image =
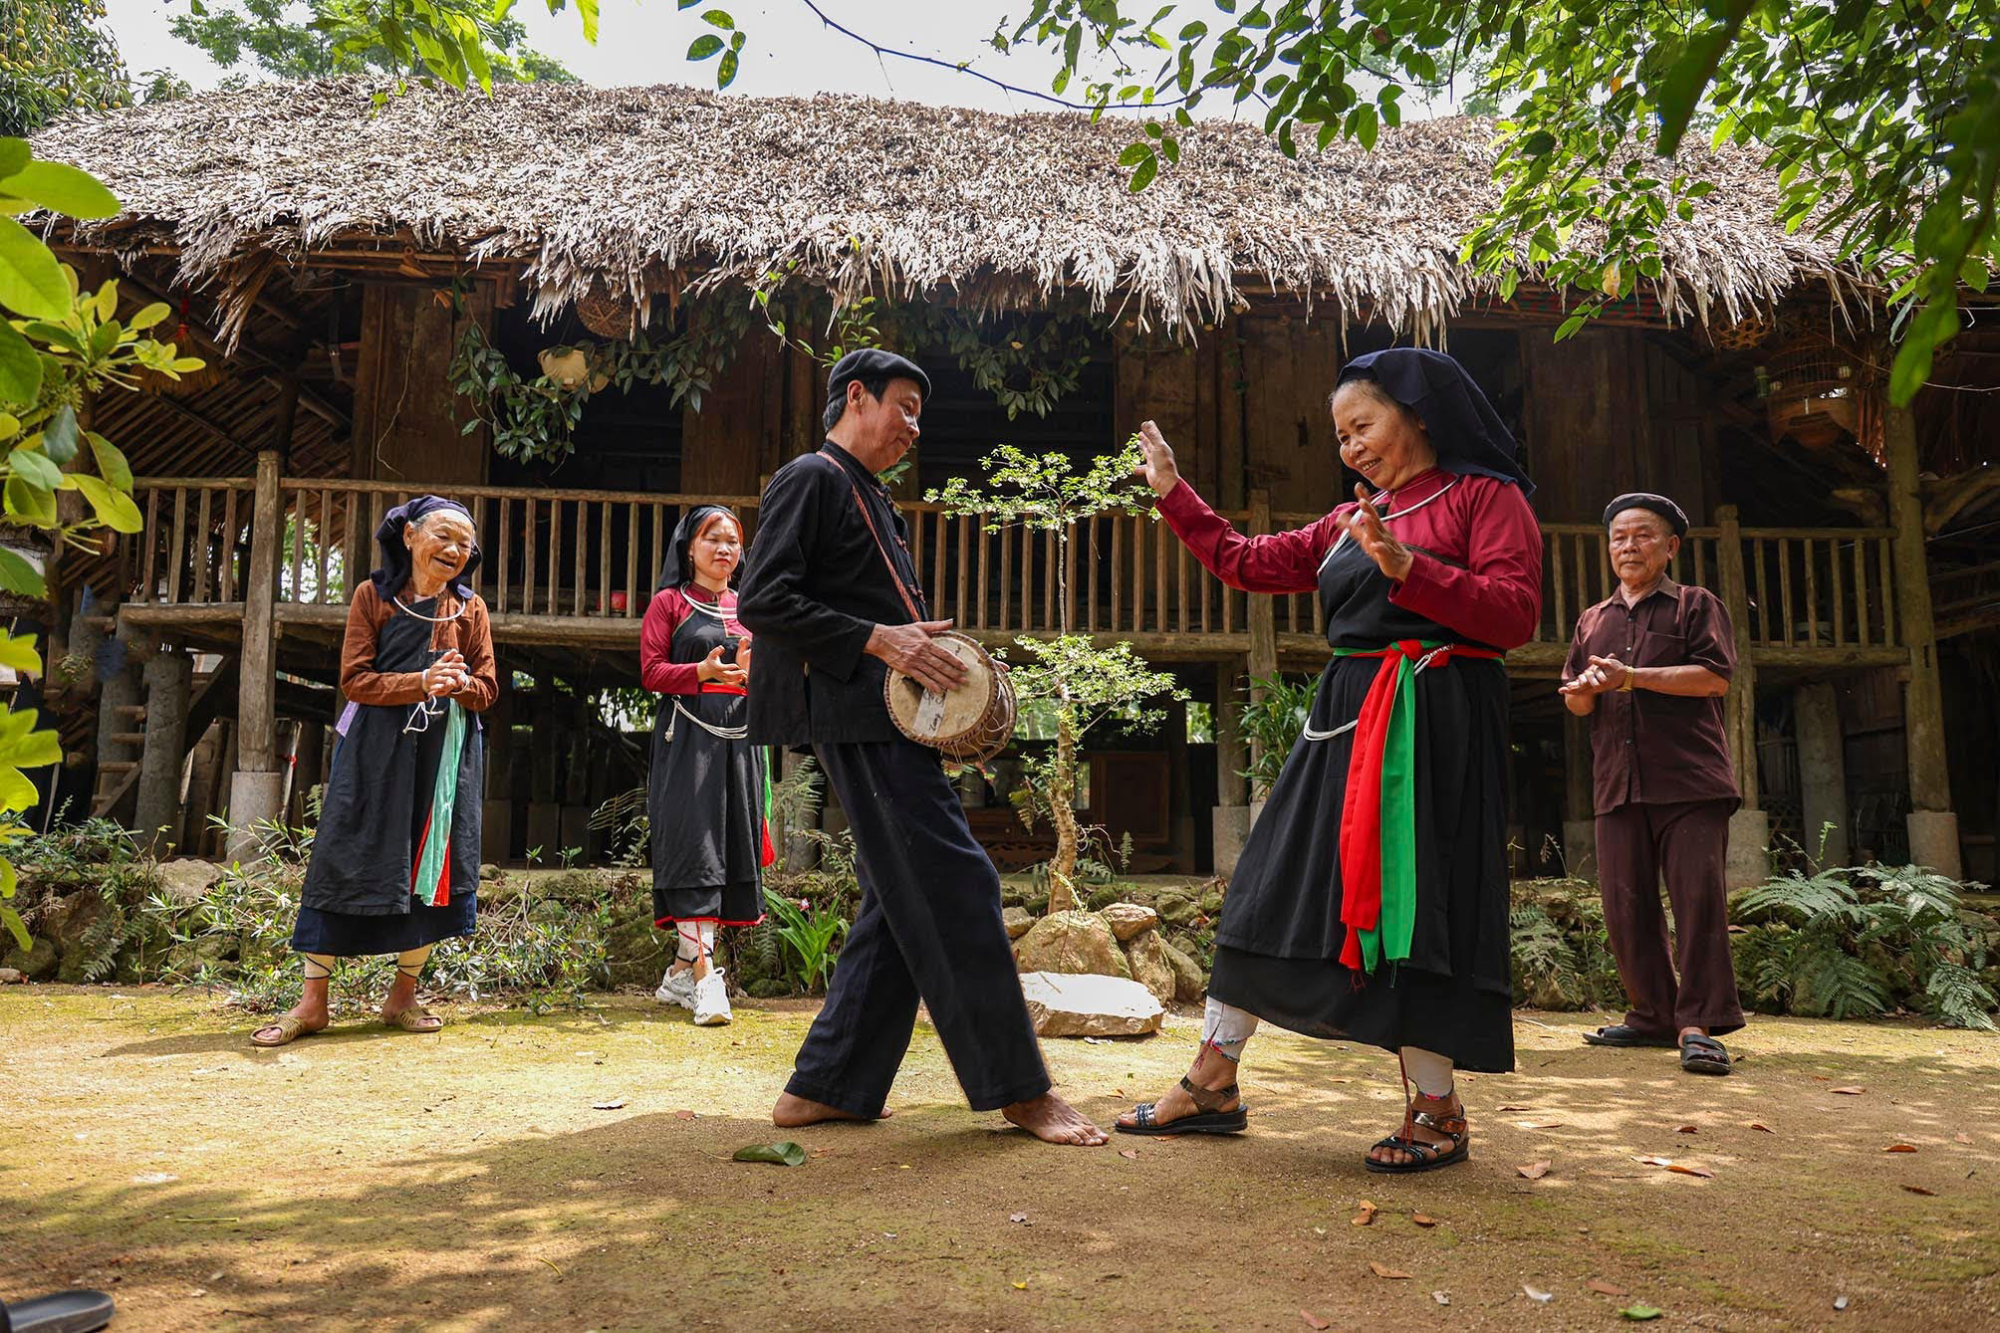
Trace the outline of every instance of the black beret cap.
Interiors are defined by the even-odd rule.
[[[906,378],[917,382],[925,399],[931,395],[931,383],[926,373],[912,361],[895,353],[879,349],[861,349],[844,355],[830,371],[827,388],[827,401],[831,403],[844,396],[850,382],[882,378]]]
[[[1686,536],[1690,525],[1687,515],[1678,504],[1665,496],[1653,493],[1635,492],[1621,495],[1612,500],[1604,511],[1603,520],[1608,529],[1617,514],[1632,509],[1644,509],[1659,515],[1667,520],[1676,536]]]

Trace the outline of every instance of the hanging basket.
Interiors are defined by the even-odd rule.
[[[639,327],[638,308],[628,300],[609,294],[594,287],[589,293],[577,302],[576,311],[579,320],[587,329],[601,337],[614,340],[629,340]]]
[[[1730,324],[1709,329],[1710,341],[1719,350],[1729,352],[1745,352],[1760,346],[1768,340],[1774,331],[1774,320],[1763,314],[1754,312]]]
[[[1863,385],[1855,359],[1824,338],[1810,337],[1790,341],[1775,354],[1765,368],[1767,383],[1766,416],[1773,439],[1790,438],[1806,448],[1823,448],[1855,436],[1859,422],[1859,399]]]

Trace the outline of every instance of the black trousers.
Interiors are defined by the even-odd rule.
[[[894,741],[819,744],[815,752],[848,818],[854,839],[863,898],[842,948],[825,1003],[798,1054],[788,1092],[857,1115],[879,1114],[909,1044],[921,998],[972,1108],[983,1112],[1042,1095],[1051,1085],[1021,990],[1002,916],[998,873],[973,837],[935,751],[900,738]]]
[[[1699,1027],[1719,1036],[1741,1029],[1743,1021],[1729,943],[1725,875],[1728,823],[1737,801],[1726,799],[1674,803],[1631,803],[1596,817],[1596,849],[1607,933],[1629,1001],[1626,1025],[1650,1035],[1672,1037],[1684,1028]],[[1671,948],[1658,888],[1663,878],[1673,913],[1674,927]]]

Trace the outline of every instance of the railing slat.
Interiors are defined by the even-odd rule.
[[[1780,603],[1784,646],[1794,647],[1795,610],[1792,597],[1792,585],[1790,563],[1790,540],[1780,537],[1777,546],[1780,587]]]
[[[1766,543],[1761,539],[1748,539],[1750,548],[1755,555],[1757,575],[1756,581],[1758,610],[1756,643],[1765,644],[1770,643],[1769,612],[1770,599],[1768,591],[1767,570],[1769,552]]]
[[[1866,556],[1868,544],[1866,539],[1857,538],[1853,550],[1853,565],[1856,593],[1856,624],[1858,645],[1865,648],[1869,645],[1870,630],[1868,598],[1868,578]]]
[[[1897,623],[1895,606],[1896,598],[1893,576],[1893,543],[1885,539],[1877,542],[1879,561],[1879,585],[1882,595],[1882,620],[1883,632],[1882,641],[1884,646],[1899,646],[1902,640]]]
[[[332,497],[330,491],[322,490],[318,494],[318,513],[315,530],[317,555],[315,564],[316,578],[315,601],[321,603],[335,602],[329,585],[328,568],[330,542],[328,538],[330,516],[332,512]]]
[[[1808,644],[1813,647],[1818,647],[1820,618],[1817,597],[1817,579],[1814,540],[1809,537],[1802,540],[1802,550],[1804,585],[1804,599],[1807,610]]]
[[[536,512],[538,505],[537,498],[531,495],[524,498],[522,594],[521,609],[524,614],[533,614],[536,578],[537,556],[537,531]]]
[[[178,604],[182,599],[180,594],[187,528],[186,517],[188,490],[177,486],[174,490],[174,520],[169,554],[167,595],[165,599],[168,603]]]
[[[954,614],[948,618],[954,619],[960,627],[972,625],[968,593],[971,571],[971,543],[973,519],[961,515],[957,520],[958,538],[958,568],[956,584],[956,599],[952,609]]]
[[[1013,555],[1015,528],[1014,524],[1007,524],[1000,529],[999,540],[999,561],[997,587],[996,628],[1003,633],[1008,631],[1012,622],[1011,614],[1013,578]]]
[[[639,535],[641,506],[636,500],[628,503],[627,524],[625,588],[626,604],[624,615],[629,619],[639,615],[640,594],[638,568]]]

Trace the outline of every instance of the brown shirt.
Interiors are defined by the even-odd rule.
[[[1604,814],[1634,802],[1659,804],[1718,799],[1741,800],[1726,742],[1722,697],[1674,696],[1637,688],[1599,694],[1590,720],[1596,813]],[[1664,580],[1635,606],[1628,607],[1621,592],[1585,611],[1579,618],[1564,670],[1565,680],[1581,674],[1592,655],[1612,657],[1633,667],[1700,666],[1728,680],[1736,663],[1733,627],[1725,606],[1711,591]]]
[[[341,659],[340,690],[349,702],[366,705],[410,705],[425,698],[420,672],[379,672],[374,669],[379,631],[397,611],[394,605],[380,596],[372,580],[363,580],[350,605]],[[483,712],[497,699],[498,685],[488,614],[482,599],[475,594],[465,606],[464,614],[454,617],[461,600],[448,589],[439,595],[430,647],[437,650],[456,648],[464,659],[469,678],[465,689],[453,697],[469,711]],[[406,588],[403,599],[409,603],[414,594]]]

